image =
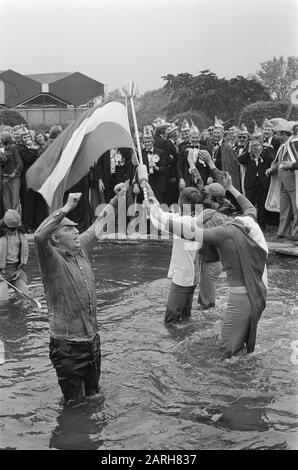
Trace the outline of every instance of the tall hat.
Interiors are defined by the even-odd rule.
[[[236,126],[234,125],[230,127],[229,130],[229,131],[232,130],[235,132],[239,133],[240,129]]]
[[[199,135],[200,135],[200,130],[199,132],[198,126],[197,128],[192,120],[189,121],[191,121],[190,136]]]
[[[223,122],[222,120],[217,118],[217,116],[215,116],[215,121],[214,126],[215,128],[219,128],[224,129]]]
[[[184,119],[181,126],[181,129],[180,129],[182,132],[190,130],[190,127],[188,122],[187,119]]]
[[[248,129],[247,128],[245,124],[243,122],[240,127],[240,134],[244,135],[243,134],[249,135]]]
[[[262,125],[263,129],[264,127],[268,127],[273,128],[273,123],[269,120],[266,118],[265,118]]]
[[[277,131],[281,131],[292,133],[292,127],[290,123],[290,122],[283,118],[281,118],[276,122],[274,124],[274,130]]]
[[[152,139],[153,137],[152,126],[146,125],[148,126],[144,126],[143,131],[143,139],[148,138]]]
[[[273,129],[275,130],[276,124],[283,120],[284,120],[284,118],[278,117],[276,118],[274,118],[270,119],[270,123],[273,125]]]
[[[25,125],[21,125],[21,129],[20,132],[21,136],[23,134],[28,134],[29,132],[29,131],[26,127]]]
[[[167,128],[170,124],[163,118],[156,118],[153,122],[152,124],[155,131],[162,128]]]
[[[252,134],[252,138],[257,139],[259,139],[263,137],[263,135],[260,128],[258,126],[255,120],[253,120],[254,124],[254,129]]]
[[[174,132],[178,130],[178,126],[177,125],[178,119],[176,120],[172,123],[169,124],[166,130],[167,137],[168,136],[169,136],[174,133]]]
[[[5,213],[4,218],[3,220],[7,227],[12,228],[16,228],[20,226],[22,224],[21,217],[18,212],[12,209],[8,209]]]

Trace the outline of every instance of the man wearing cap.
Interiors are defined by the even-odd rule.
[[[21,223],[21,217],[19,213],[12,209],[10,209],[5,212],[4,217],[0,224],[0,300],[4,301],[8,301],[8,289],[6,283],[1,282],[1,278],[2,276],[20,290],[26,294],[28,294],[27,277],[24,269],[26,266],[28,259],[28,246],[25,233]]]
[[[98,392],[98,383],[100,375],[101,355],[96,314],[96,289],[94,276],[87,252],[95,245],[96,237],[100,236],[103,231],[104,225],[100,221],[103,217],[107,222],[109,217],[114,217],[114,208],[117,204],[117,195],[113,198],[91,227],[80,235],[75,223],[65,216],[77,206],[81,193],[70,193],[65,206],[51,214],[40,226],[35,233],[34,239],[48,306],[50,330],[50,358],[56,370],[57,378],[67,404],[76,404],[82,401],[85,395],[90,395]],[[118,194],[124,194],[124,190]]]
[[[179,184],[179,189],[190,186],[196,186],[200,189],[203,189],[199,186],[197,186],[198,181],[197,182],[195,177],[191,174],[189,160],[191,157],[194,162],[194,164],[199,173],[201,179],[198,183],[201,184],[201,180],[204,186],[207,182],[207,180],[210,175],[209,167],[205,160],[207,155],[210,151],[209,147],[205,145],[200,143],[200,132],[193,122],[190,131],[190,145],[184,146],[179,154],[178,158],[177,167],[177,172]]]
[[[278,151],[275,159],[271,166],[266,172],[267,176],[273,176],[270,183],[269,194],[266,203],[269,210],[270,204],[270,199],[274,191],[274,176],[277,175],[278,179],[280,206],[280,218],[277,236],[279,240],[292,237],[295,242],[298,242],[298,171],[296,170],[298,159],[298,137],[291,138],[291,134],[292,128],[286,120],[280,119],[275,125],[276,138],[280,141],[281,145]]]
[[[153,121],[152,125],[154,130],[154,145],[155,147],[168,152],[168,148],[166,144],[166,129],[171,125],[162,118],[157,118]]]

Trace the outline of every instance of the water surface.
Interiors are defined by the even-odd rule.
[[[251,355],[226,363],[220,359],[218,334],[227,302],[226,282],[224,278],[219,279],[216,309],[201,311],[197,305],[197,291],[194,298],[192,319],[185,324],[170,328],[164,326],[163,321],[169,283],[166,277],[171,251],[171,243],[161,242],[114,243],[105,241],[96,247],[91,256],[96,278],[98,299],[98,312],[103,356],[100,394],[73,411],[64,408],[54,370],[48,357],[48,321],[43,289],[35,255],[32,251],[28,269],[32,295],[42,303],[43,310],[24,308],[22,302],[12,299],[9,306],[0,310],[0,338],[5,344],[5,364],[0,366],[1,390],[0,402],[1,432],[0,448],[5,449],[155,449],[298,449],[298,353],[296,358],[294,348],[297,337],[298,311],[296,298],[298,271],[297,258],[270,256],[268,265],[269,289],[267,307],[259,324],[256,349]]]

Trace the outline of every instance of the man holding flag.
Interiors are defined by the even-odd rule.
[[[78,204],[82,193],[70,193],[63,207],[63,194],[78,183],[88,173],[90,168],[108,149],[116,147],[134,148],[129,126],[127,111],[124,105],[118,102],[111,101],[104,104],[97,105],[87,111],[63,131],[26,173],[27,186],[41,193],[53,213],[42,223],[35,233],[34,237],[48,306],[50,329],[50,358],[56,370],[59,384],[67,403],[74,405],[81,402],[85,396],[98,392],[101,359],[100,342],[96,317],[96,292],[94,276],[88,256],[88,251],[101,236],[106,225],[100,222],[103,218],[106,224],[115,220],[114,208],[117,204],[117,196],[113,197],[90,228],[80,235],[75,223],[66,217]],[[117,187],[120,195],[123,185]]]

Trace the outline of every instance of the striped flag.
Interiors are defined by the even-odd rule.
[[[117,147],[124,147],[134,149],[134,146],[130,131],[126,107],[121,103],[113,101],[103,104],[99,104],[88,110],[79,118],[66,128],[29,169],[26,174],[27,187],[39,192],[43,197],[52,211],[63,205],[63,198],[64,192],[71,188],[87,174],[90,168],[107,150]]]

